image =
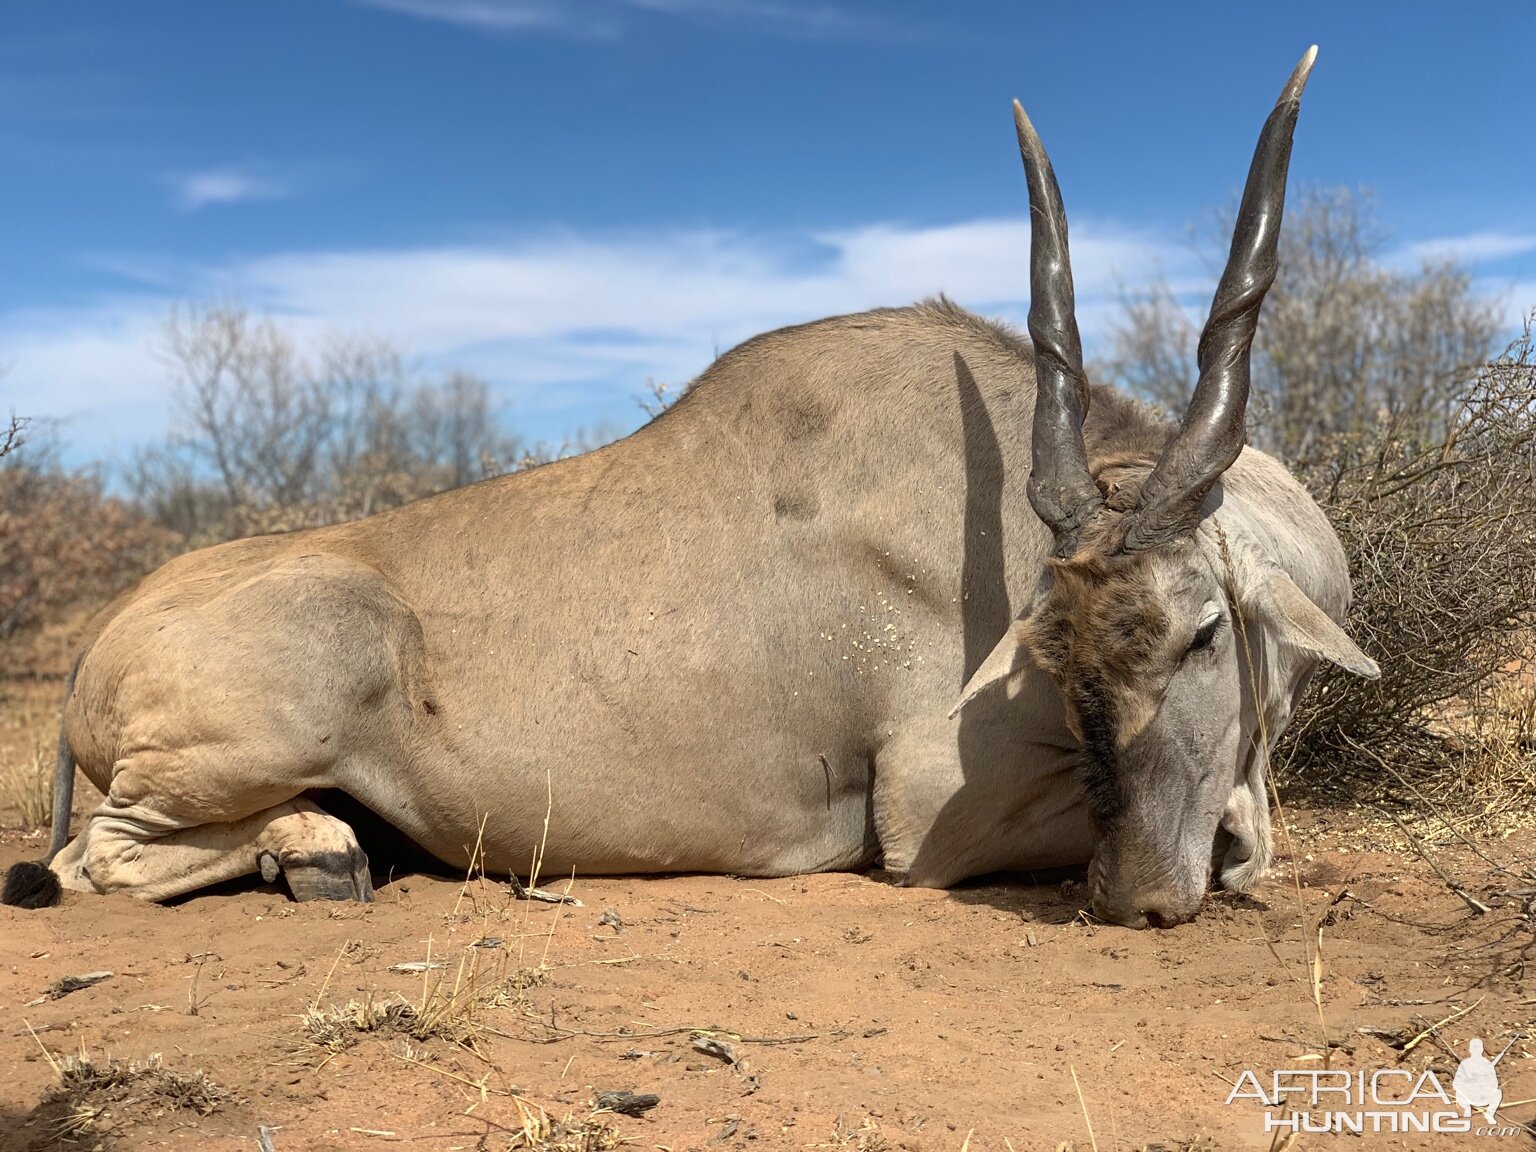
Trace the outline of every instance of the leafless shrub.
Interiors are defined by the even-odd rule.
[[[1536,612],[1536,361],[1529,324],[1524,335],[1462,388],[1440,433],[1413,412],[1384,413],[1375,426],[1331,436],[1317,462],[1299,473],[1325,508],[1347,550],[1355,592],[1349,628],[1382,667],[1381,681],[1363,685],[1331,669],[1323,670],[1286,737],[1283,761],[1293,780],[1376,780],[1400,796],[1405,784],[1454,799],[1527,796],[1536,776],[1525,737],[1531,733],[1533,616]]]
[[[26,423],[25,419],[13,413],[5,424],[0,426],[0,458],[7,456],[24,442],[23,434]]]
[[[165,444],[140,451],[128,473],[128,486],[154,518],[194,544],[352,520],[482,478],[519,454],[517,440],[502,430],[485,382],[459,372],[435,381],[414,377],[387,343],[336,336],[310,356],[272,320],[256,318],[235,305],[175,312],[166,325],[164,354],[176,380],[177,427]]]
[[[74,607],[103,602],[171,553],[176,543],[173,536],[125,501],[106,495],[100,476],[92,472],[67,472],[41,442],[32,442],[0,464],[0,640],[7,640],[44,619],[57,619]]]

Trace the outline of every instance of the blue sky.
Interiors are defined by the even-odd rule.
[[[386,337],[425,371],[464,366],[489,378],[520,432],[553,440],[580,425],[637,423],[644,377],[685,381],[721,350],[764,328],[945,291],[972,308],[1020,319],[1027,305],[1025,198],[1008,101],[1022,98],[1051,150],[1071,215],[1082,321],[1090,348],[1102,337],[1120,284],[1133,288],[1161,272],[1194,289],[1207,273],[1185,242],[1190,226],[1236,193],[1257,129],[1294,62],[1312,41],[1321,49],[1298,129],[1292,184],[1371,185],[1398,262],[1429,251],[1463,258],[1514,325],[1536,302],[1536,153],[1531,148],[1530,5],[1518,3],[1072,5],[761,0],[272,0],[7,5],[0,19],[0,366],[0,406],[61,419],[72,459],[117,458],[167,427],[170,384],[156,348],[162,319],[176,303],[231,298],[276,315],[304,342],[338,330]]]

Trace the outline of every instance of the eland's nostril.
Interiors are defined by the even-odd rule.
[[[1164,892],[1133,892],[1126,899],[1101,891],[1095,891],[1092,900],[1092,912],[1100,920],[1135,929],[1155,928],[1167,929],[1192,920],[1198,910],[1198,903],[1192,907]]]
[[[1148,917],[1136,909],[1134,904],[1128,905],[1113,902],[1096,893],[1092,902],[1092,909],[1094,916],[1103,921],[1134,929],[1145,929],[1148,925]]]
[[[1145,913],[1147,921],[1152,927],[1160,929],[1168,929],[1193,920],[1195,916],[1195,910],[1183,911],[1167,907],[1148,908]]]

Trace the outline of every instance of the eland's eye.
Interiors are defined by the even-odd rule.
[[[1208,649],[1212,646],[1224,623],[1224,619],[1220,616],[1215,616],[1198,628],[1188,648],[1188,654],[1194,654]]]

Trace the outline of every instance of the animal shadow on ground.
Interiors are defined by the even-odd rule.
[[[949,890],[950,898],[963,904],[984,905],[1000,911],[1017,913],[1023,921],[1048,924],[1066,924],[1077,920],[1089,902],[1085,867],[1075,867],[1013,872],[998,872],[968,880]]]

